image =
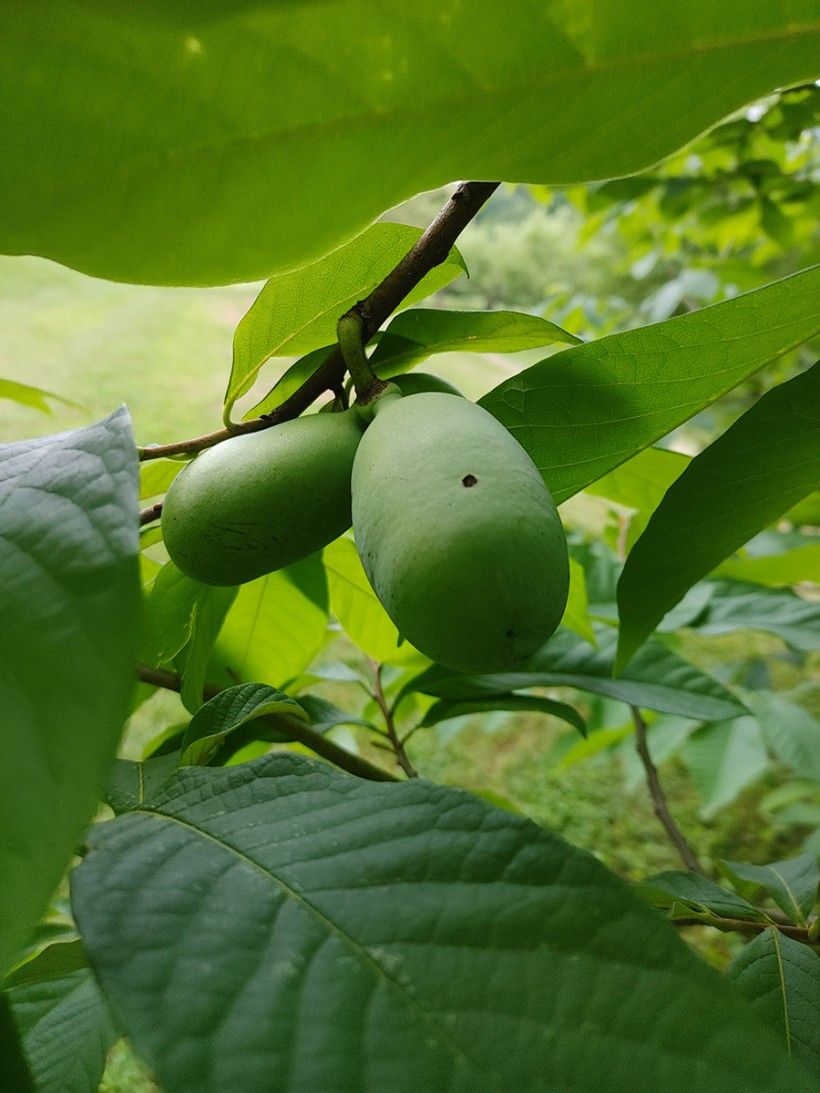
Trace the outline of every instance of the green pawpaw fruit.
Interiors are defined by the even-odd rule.
[[[509,432],[485,410],[465,399],[442,393],[424,393],[387,400],[379,407],[357,451],[353,471],[353,526],[359,554],[371,585],[401,634],[420,651],[445,666],[468,672],[492,672],[515,668],[533,654],[557,628],[566,606],[569,578],[566,540],[553,500],[532,460]]]
[[[233,437],[201,453],[175,478],[165,498],[162,515],[163,538],[172,561],[188,576],[211,585],[241,584],[288,565],[322,548],[343,533],[351,524],[351,472],[355,454],[364,425],[356,408],[340,413],[317,414],[289,421],[265,430]]]

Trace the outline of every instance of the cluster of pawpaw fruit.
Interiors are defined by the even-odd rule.
[[[309,415],[257,433],[239,435],[200,454],[172,483],[162,512],[163,535],[170,557],[183,572],[203,582],[222,585],[239,584],[281,568],[324,547],[352,525],[360,558],[370,583],[403,638],[436,662],[468,673],[513,670],[538,649],[555,630],[563,614],[568,594],[568,556],[563,530],[549,491],[528,454],[495,418],[436,377],[413,373],[397,378],[369,407]]]

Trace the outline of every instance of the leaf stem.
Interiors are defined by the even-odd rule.
[[[351,377],[359,403],[365,405],[372,401],[387,385],[374,374],[364,350],[364,321],[357,307],[353,307],[339,319],[337,326],[337,340],[347,369]]]
[[[382,678],[382,671],[383,665],[371,660],[370,662],[374,673],[374,685],[373,696],[382,714],[385,724],[388,738],[397,763],[409,778],[418,778],[418,773],[407,755],[404,744],[397,731],[392,711],[384,693]]]
[[[654,811],[687,868],[702,875],[707,875],[695,852],[675,822],[669,810],[665,793],[661,784],[657,769],[652,759],[648,746],[646,724],[638,708],[632,705],[630,708],[635,729],[636,749],[644,769],[647,783],[654,807]]]
[[[813,945],[808,928],[790,924],[770,921],[766,922],[742,919],[728,918],[721,916],[713,915],[707,918],[694,917],[690,918],[675,918],[670,920],[675,927],[703,926],[709,926],[724,932],[735,932],[756,934],[771,929],[775,930],[807,945]]]
[[[288,731],[293,739],[343,770],[364,779],[375,781],[400,781],[395,775],[348,751],[296,719],[288,719]],[[182,679],[178,674],[167,670],[139,664],[136,670],[137,678],[141,681],[152,685],[179,693],[181,691]],[[206,684],[204,691],[206,699],[214,697],[222,688]],[[263,716],[260,721],[264,723],[269,719]]]
[[[458,186],[448,201],[415,244],[383,280],[356,308],[362,320],[362,344],[366,345],[382,324],[428,272],[445,261],[458,237],[501,183],[495,182],[465,182]],[[146,460],[182,454],[194,454],[238,434],[257,431],[297,417],[326,390],[334,390],[343,381],[346,365],[341,349],[337,347],[291,396],[268,415],[189,439],[138,449],[140,460]]]

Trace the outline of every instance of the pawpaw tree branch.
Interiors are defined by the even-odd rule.
[[[465,182],[458,186],[448,201],[414,245],[385,278],[355,309],[362,318],[362,342],[366,345],[382,324],[429,271],[445,261],[458,237],[498,187],[500,182]],[[345,363],[338,345],[316,370],[291,396],[267,415],[189,439],[138,449],[140,459],[145,460],[183,454],[195,454],[237,434],[258,431],[297,417],[324,392],[338,388],[344,376]]]
[[[395,775],[371,763],[362,757],[348,751],[296,719],[290,719],[288,725],[288,731],[294,741],[301,744],[346,772],[367,780],[378,781],[400,781]],[[138,664],[136,670],[137,678],[142,682],[179,693],[182,685],[182,679],[177,673],[164,669]],[[206,699],[213,698],[222,688],[206,684],[204,690]],[[264,724],[268,719],[263,716],[258,720]],[[281,725],[276,725],[277,730],[281,730]]]

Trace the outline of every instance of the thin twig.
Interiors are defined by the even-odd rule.
[[[671,920],[674,927],[709,926],[724,932],[737,932],[755,934],[761,933],[768,929],[775,929],[789,937],[806,944],[812,944],[808,928],[790,924],[775,922],[764,922],[715,916],[707,919],[699,918],[676,918]]]
[[[461,184],[415,244],[386,277],[356,308],[363,321],[363,345],[367,343],[395,309],[428,272],[445,261],[459,235],[497,188],[499,182],[467,182]],[[185,440],[139,449],[140,460],[145,460],[181,454],[194,454],[238,434],[258,431],[299,416],[325,391],[336,389],[344,377],[345,365],[338,345],[311,376],[287,399],[267,415]]]
[[[348,751],[296,719],[288,719],[288,731],[293,740],[305,746],[321,757],[347,772],[367,780],[395,782],[399,780],[395,775]],[[136,671],[137,678],[143,682],[179,693],[182,685],[182,678],[177,674],[167,670],[138,664]],[[204,694],[206,698],[212,698],[222,689],[206,683]],[[259,720],[263,723],[272,723],[272,719],[262,716]],[[274,725],[277,729],[281,730],[281,725]]]
[[[139,524],[141,527],[154,522],[160,518],[162,510],[162,502],[158,502],[140,511],[139,516]]]
[[[386,728],[389,741],[397,763],[409,778],[418,777],[418,773],[415,769],[406,753],[403,742],[400,738],[396,728],[391,708],[385,697],[382,681],[382,665],[372,660],[370,661],[374,675],[374,684],[373,697],[382,713]]]
[[[644,768],[647,783],[654,807],[654,811],[687,868],[694,872],[707,875],[691,846],[671,816],[664,791],[659,778],[657,769],[651,757],[647,741],[646,724],[638,708],[631,705],[632,718],[635,725],[636,749]]]

